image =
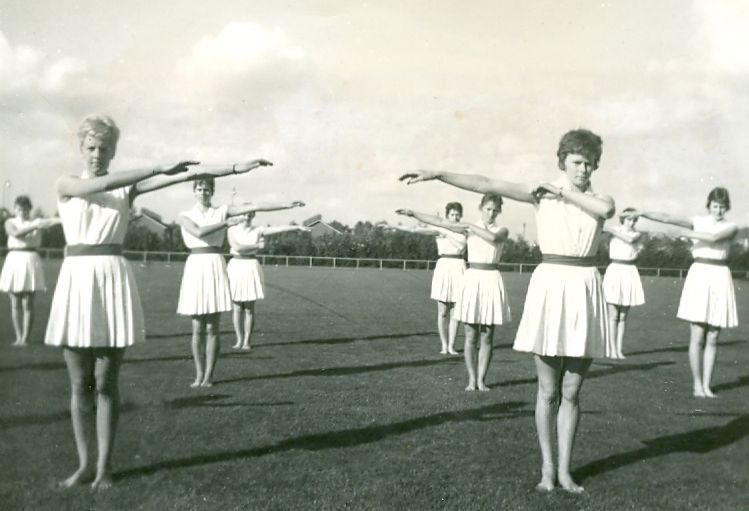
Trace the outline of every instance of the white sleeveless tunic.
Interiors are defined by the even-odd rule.
[[[694,262],[690,267],[684,283],[677,314],[677,318],[696,323],[703,323],[723,328],[738,326],[738,317],[734,287],[729,267],[698,262]],[[724,261],[728,258],[731,240],[712,242],[693,240],[692,257]],[[736,224],[724,220],[718,222],[710,215],[693,217],[693,229],[697,232],[716,233]]]
[[[462,289],[463,279],[466,267],[465,262],[462,258],[456,258],[440,257],[435,265],[431,285],[430,299],[444,302],[456,302]],[[449,255],[453,256],[462,255],[466,247],[466,236],[456,232],[437,227],[439,234],[436,240],[438,256]]]
[[[590,358],[608,357],[613,354],[608,339],[607,315],[600,275],[596,267],[580,267],[560,264],[542,263],[533,272],[527,292],[524,308],[513,347],[516,351],[531,352],[539,355]],[[564,198],[542,198],[536,206],[536,218],[539,243],[542,253],[578,257],[589,257],[597,253],[604,220],[591,215]],[[563,189],[571,188],[565,175],[552,184]],[[594,194],[590,188],[587,193]]]
[[[607,303],[623,306],[638,306],[645,303],[644,293],[639,273],[635,264],[623,264],[614,261],[635,261],[642,247],[640,243],[629,243],[614,236],[609,243],[609,256],[612,261],[607,268],[603,280],[604,295]],[[616,228],[622,230],[621,226]]]
[[[107,255],[65,257],[61,267],[51,307],[45,339],[47,345],[83,348],[123,348],[145,339],[145,331],[143,313],[136,283],[128,261],[122,256]],[[58,208],[67,245],[86,244],[123,244],[129,220],[130,206],[129,196],[130,186],[110,191],[94,193],[83,197],[72,197],[65,201],[58,201]]]
[[[33,251],[17,250],[26,248],[35,249],[41,245],[41,229],[36,229],[20,237],[8,235],[7,246],[9,250],[0,273],[0,291],[8,293],[15,293],[45,291],[46,287],[41,260],[37,252]],[[17,217],[6,220],[17,229],[39,225],[39,219],[25,221]]]
[[[264,277],[260,263],[257,259],[244,259],[233,257],[227,265],[227,270],[231,292],[231,297],[234,302],[249,302],[264,299]],[[239,247],[243,245],[254,245],[259,243],[265,234],[276,232],[271,228],[256,226],[247,227],[244,223],[230,227],[227,231],[227,236],[231,249],[232,256],[239,256]],[[258,250],[242,250],[243,255],[256,255]]]
[[[178,314],[191,316],[217,313],[231,310],[231,297],[225,260],[222,254],[192,254],[186,259],[180,290],[177,310]],[[179,214],[191,220],[199,226],[217,224],[224,221],[227,217],[227,206],[222,206],[217,208],[211,207],[204,211],[196,204],[191,210]],[[203,247],[212,247],[221,248],[225,234],[225,230],[221,229],[201,238],[193,236],[182,227],[181,232],[185,244],[188,249]]]

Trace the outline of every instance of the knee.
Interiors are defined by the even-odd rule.
[[[538,390],[538,400],[542,403],[549,406],[554,406],[558,403],[559,399],[559,391],[557,387],[549,385],[539,385]]]
[[[99,395],[112,396],[116,394],[118,389],[118,385],[117,378],[106,375],[97,375],[96,382],[96,393]]]
[[[217,325],[210,323],[206,325],[205,332],[208,337],[214,337],[218,334],[218,330],[219,330]]]
[[[562,399],[567,402],[576,406],[579,402],[579,398],[580,386],[576,384],[568,384],[562,386]]]
[[[82,374],[80,375],[72,376],[70,382],[71,380],[71,393],[75,395],[82,396],[93,393],[95,389],[95,380],[91,376]]]

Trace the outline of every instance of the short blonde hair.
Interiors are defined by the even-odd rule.
[[[82,144],[86,136],[90,135],[96,138],[101,138],[109,140],[116,147],[120,135],[120,131],[113,119],[107,115],[101,114],[90,114],[83,119],[79,127],[77,134],[79,140],[79,144]]]

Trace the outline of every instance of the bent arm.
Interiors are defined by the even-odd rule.
[[[218,223],[202,226],[197,225],[195,222],[185,216],[179,215],[177,222],[178,224],[195,237],[202,238],[217,231],[227,228],[229,225],[228,219]]]
[[[471,224],[469,226],[470,233],[475,235],[479,237],[488,242],[495,244],[505,241],[508,237],[509,232],[507,228],[502,228],[498,231],[496,233],[475,225]]]
[[[560,195],[570,202],[578,206],[585,211],[600,218],[607,219],[612,217],[615,212],[615,203],[612,197],[598,195],[594,195],[567,189],[560,189]]]
[[[700,232],[689,229],[679,229],[679,234],[690,238],[707,242],[719,242],[733,239],[738,231],[738,226],[732,225],[716,233],[712,233]]]
[[[624,232],[614,228],[606,227],[605,226],[604,231],[621,240],[625,241],[626,243],[633,244],[637,242],[641,239],[643,233],[635,231],[633,232]]]
[[[42,228],[42,224],[41,219],[36,219],[27,225],[22,227],[18,227],[13,224],[12,219],[7,219],[4,225],[6,233],[10,236],[21,238],[34,231]]]

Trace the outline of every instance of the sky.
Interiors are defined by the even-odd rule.
[[[557,179],[556,148],[562,133],[581,126],[597,132],[605,141],[601,166],[593,175],[594,190],[614,197],[619,210],[629,206],[690,216],[704,213],[706,195],[715,186],[726,186],[732,194],[731,220],[749,226],[749,203],[743,196],[749,184],[749,49],[749,3],[742,0],[516,1],[504,0],[238,1],[157,0],[120,2],[95,0],[0,0],[0,181],[3,206],[23,192],[48,214],[55,212],[55,180],[62,174],[78,174],[82,168],[75,132],[84,115],[98,111],[114,117],[122,134],[111,172],[192,159],[211,164],[266,158],[275,166],[220,180],[213,203],[305,200],[306,209],[264,214],[260,223],[299,222],[315,214],[350,225],[360,221],[411,222],[393,213],[398,207],[439,214],[449,200],[463,202],[466,220],[478,220],[478,195],[433,182],[407,186],[396,180],[402,172],[419,168],[474,173],[527,184]],[[135,206],[148,207],[170,221],[194,203],[188,183],[140,197]],[[499,221],[515,236],[535,237],[533,207],[508,200]]]

